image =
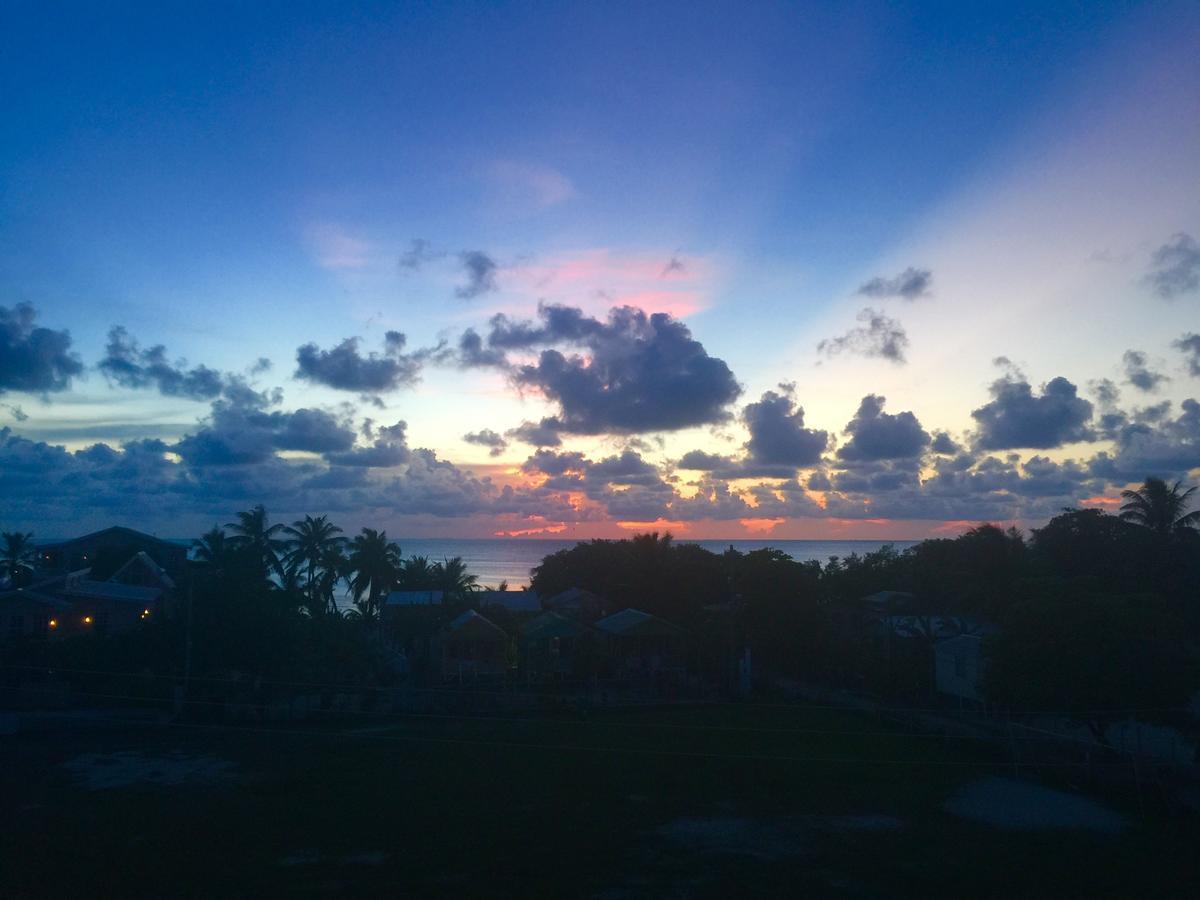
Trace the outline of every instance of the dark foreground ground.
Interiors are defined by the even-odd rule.
[[[1096,811],[1090,828],[1016,830],[975,823],[945,810],[962,789],[987,785],[1003,794],[1011,770],[975,747],[889,731],[867,717],[828,710],[722,706],[706,708],[610,712],[579,719],[394,718],[281,729],[125,726],[114,730],[0,737],[0,895],[21,896],[266,896],[270,895],[591,896],[1133,896],[1191,895],[1200,881],[1195,822],[1116,802]]]

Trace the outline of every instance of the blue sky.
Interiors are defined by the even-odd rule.
[[[736,457],[749,437],[743,407],[784,382],[805,427],[829,432],[828,456],[792,468],[806,507],[779,502],[778,515],[734,515],[736,503],[688,513],[695,534],[738,535],[741,519],[768,519],[773,529],[869,526],[896,537],[929,532],[939,521],[991,517],[1035,522],[1051,504],[1117,488],[1095,457],[1119,452],[1093,422],[1088,440],[1014,448],[1017,481],[962,502],[928,503],[939,462],[927,453],[878,460],[877,484],[907,483],[911,498],[877,497],[838,469],[836,450],[864,395],[887,395],[889,412],[913,411],[928,434],[945,429],[971,458],[961,472],[987,467],[972,411],[989,403],[996,378],[1024,378],[1034,391],[1060,375],[1077,387],[1127,374],[1123,354],[1132,348],[1169,377],[1120,409],[1131,428],[1140,410],[1169,399],[1171,424],[1196,388],[1177,343],[1199,325],[1183,242],[1184,289],[1166,300],[1149,288],[1158,249],[1200,233],[1195,47],[1200,17],[1190,4],[557,4],[171,4],[108,7],[9,3],[0,14],[0,307],[33,306],[41,327],[68,331],[83,369],[64,391],[0,390],[11,437],[80,452],[94,443],[161,438],[168,477],[206,483],[174,443],[215,423],[212,394],[190,398],[116,380],[102,366],[111,327],[121,325],[142,346],[284,391],[276,413],[319,408],[370,442],[361,419],[407,422],[406,446],[430,448],[465,479],[493,477],[455,516],[426,515],[413,498],[397,505],[368,490],[324,498],[358,519],[388,519],[426,534],[492,533],[501,515],[513,528],[610,529],[616,520],[673,521],[694,491],[752,496],[755,484],[677,470],[688,449]],[[624,517],[613,509],[646,486],[600,482],[580,468],[578,489],[552,495],[527,446],[510,438],[498,454],[461,436],[571,412],[514,370],[548,347],[530,345],[492,369],[466,368],[452,352],[466,327],[486,335],[492,314],[535,319],[539,301],[579,307],[602,323],[611,304],[673,314],[742,387],[717,416],[677,428],[561,434],[557,452],[581,452],[590,464],[632,451],[664,481]],[[297,347],[360,338],[358,353],[382,352],[387,330],[403,331],[421,378],[373,396],[295,375]],[[1029,456],[1085,467],[1068,490],[1027,503]],[[858,293],[860,285],[911,269],[929,272],[932,288],[915,300]],[[494,263],[494,276],[475,297],[461,298],[464,253],[475,251]],[[875,352],[880,317],[905,329],[904,360]],[[537,493],[512,513],[483,496],[503,482]],[[305,447],[276,447],[294,466],[337,466]],[[32,525],[48,514],[32,501],[11,518]],[[415,267],[399,265],[415,239],[428,249]],[[275,506],[320,502],[299,487]],[[405,464],[370,476],[404,482]],[[596,346],[572,344],[569,351],[589,360]],[[262,356],[274,367],[249,374]]]

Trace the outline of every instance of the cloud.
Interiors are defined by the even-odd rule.
[[[460,262],[467,281],[455,289],[455,295],[461,299],[473,299],[487,293],[498,291],[497,274],[500,266],[487,254],[478,250],[472,250],[459,253]]]
[[[948,432],[944,431],[934,431],[933,437],[930,447],[933,452],[942,455],[954,455],[960,452],[961,448],[959,444],[954,440]]]
[[[1163,299],[1172,299],[1183,294],[1197,291],[1200,286],[1200,244],[1190,234],[1178,233],[1153,252],[1150,271],[1145,278],[1154,291]]]
[[[868,357],[887,359],[902,365],[906,362],[905,352],[910,342],[903,327],[898,321],[867,307],[858,314],[857,320],[865,324],[838,337],[822,340],[817,347],[817,351],[831,357],[846,352]]]
[[[331,350],[321,350],[314,342],[298,347],[296,377],[339,390],[370,394],[384,393],[414,384],[418,380],[424,361],[428,355],[428,350],[406,355],[403,351],[407,339],[401,332],[388,331],[385,336],[383,352],[361,355],[358,350],[359,339],[355,337],[347,338]]]
[[[537,447],[555,447],[560,446],[562,442],[560,434],[563,428],[562,423],[555,417],[544,417],[537,423],[527,421],[505,433],[508,438]]]
[[[321,267],[337,271],[364,268],[370,261],[371,246],[369,242],[353,235],[340,225],[333,223],[316,223],[306,228],[305,237],[312,253]]]
[[[398,262],[400,268],[412,271],[418,270],[426,263],[441,259],[446,255],[444,251],[435,251],[427,240],[419,238],[410,240],[409,249],[402,253]]]
[[[660,278],[667,278],[676,274],[681,275],[686,274],[687,268],[685,264],[677,254],[673,254],[661,272]]]
[[[200,365],[189,369],[185,360],[169,363],[165,347],[160,344],[143,350],[123,326],[114,326],[109,332],[105,356],[97,366],[110,382],[132,389],[155,387],[163,395],[201,401],[211,400],[221,395],[226,382],[219,371]]]
[[[21,303],[11,309],[0,306],[0,394],[10,391],[42,394],[63,391],[69,387],[72,379],[82,373],[83,365],[77,356],[71,352],[72,338],[67,330],[58,331],[36,326],[37,313],[31,304]]]
[[[267,412],[243,407],[220,399],[214,403],[208,424],[174,444],[171,449],[193,466],[223,466],[265,462],[279,450],[319,453],[346,452],[355,444],[355,434],[348,426],[323,410],[303,408],[290,412]]]
[[[1184,354],[1188,366],[1189,374],[1195,377],[1200,377],[1200,334],[1188,333],[1172,343],[1173,347],[1179,350]]]
[[[930,270],[910,267],[892,278],[875,277],[860,286],[857,293],[864,296],[879,299],[898,297],[908,301],[912,301],[928,295],[932,282],[932,274]]]
[[[465,368],[487,367],[506,368],[508,363],[505,353],[501,350],[493,348],[485,348],[481,337],[473,328],[469,328],[464,331],[459,341],[457,360],[460,367]]]
[[[402,420],[392,425],[379,428],[367,427],[366,432],[372,441],[372,445],[324,453],[331,466],[362,468],[389,468],[397,466],[408,461],[410,455],[406,433],[407,423]]]
[[[750,433],[750,439],[745,445],[749,460],[756,464],[768,466],[783,466],[795,469],[816,465],[829,443],[828,432],[804,427],[804,409],[795,401],[795,384],[782,384],[779,392],[765,391],[759,401],[747,404],[743,410],[742,418]]]
[[[1127,382],[1144,392],[1152,392],[1162,383],[1170,380],[1167,376],[1149,370],[1147,366],[1147,357],[1145,353],[1133,350],[1127,350],[1123,356],[1123,363],[1125,370]]]
[[[1139,481],[1151,475],[1169,479],[1187,478],[1190,472],[1200,466],[1200,404],[1194,399],[1183,400],[1181,414],[1173,419],[1167,417],[1167,409],[1162,404],[1143,411],[1118,431],[1112,452],[1099,453],[1089,464],[1091,472],[1120,484]]]
[[[837,451],[838,458],[845,461],[874,461],[915,458],[922,455],[931,442],[931,438],[912,412],[906,411],[895,415],[883,412],[886,398],[876,395],[868,395],[863,398],[857,411],[844,430],[852,438]],[[941,452],[951,452],[949,443]]]
[[[489,455],[493,457],[499,456],[509,445],[503,436],[491,429],[484,429],[477,432],[471,432],[464,435],[462,439],[468,443],[489,448]]]
[[[741,389],[724,361],[710,356],[685,325],[660,312],[649,316],[637,308],[624,307],[611,310],[606,323],[585,317],[576,309],[543,305],[539,310],[542,326],[494,320],[490,342],[519,348],[554,343],[584,349],[588,355],[566,355],[555,348],[541,351],[536,363],[515,367],[512,377],[517,387],[536,390],[560,407],[558,418],[561,431],[578,434],[625,434],[673,430],[728,420],[727,406],[739,397]]]
[[[1019,374],[1011,373],[993,382],[989,390],[993,398],[991,402],[971,412],[978,425],[976,444],[980,449],[991,450],[1024,448],[1039,449],[1055,448],[1067,443],[1094,439],[1095,435],[1089,426],[1093,410],[1090,402],[1078,396],[1076,386],[1064,378],[1058,376],[1043,386],[1041,395],[1035,395],[1029,383]]]
[[[544,209],[564,203],[576,197],[578,192],[569,178],[553,168],[535,163],[502,160],[493,163],[487,170],[487,177],[507,201],[523,205],[530,205],[537,209]]]

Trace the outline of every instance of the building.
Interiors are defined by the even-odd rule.
[[[482,590],[469,595],[476,608],[481,610],[491,606],[501,606],[513,613],[536,613],[541,612],[542,608],[539,596],[536,592],[528,590],[506,591]]]
[[[545,609],[554,611],[569,617],[592,623],[606,614],[607,606],[605,599],[594,593],[582,588],[572,587],[546,599],[543,605]]]
[[[545,611],[521,626],[518,639],[520,664],[525,676],[533,679],[575,677],[586,677],[592,673],[598,661],[599,633],[592,627],[553,611]]]
[[[463,680],[484,677],[503,677],[508,673],[510,640],[507,633],[473,609],[469,609],[455,618],[439,632],[436,643],[441,662],[441,673],[444,680]]]
[[[939,693],[974,703],[981,703],[985,701],[982,688],[982,681],[986,665],[986,660],[982,651],[984,635],[979,633],[963,633],[939,642],[934,648],[936,688]]]
[[[654,615],[635,609],[626,609],[595,622],[596,629],[604,635],[609,663],[613,676],[617,678],[641,678],[670,673],[683,673],[685,669],[685,632],[681,628]]]
[[[24,637],[45,638],[71,631],[77,624],[71,603],[50,593],[28,588],[0,591],[0,641],[20,639]]]
[[[82,578],[71,581],[63,588],[61,596],[70,604],[75,621],[71,624],[77,630],[92,630],[103,633],[128,630],[139,623],[161,615],[164,595],[161,588]]]
[[[182,581],[187,561],[188,548],[184,544],[167,541],[125,527],[116,526],[68,540],[38,547],[39,567],[45,571],[64,573],[89,568],[97,580],[106,580],[125,565],[131,558],[143,553],[177,584]]]
[[[417,606],[440,606],[443,602],[445,592],[438,590],[426,590],[422,591],[390,591],[384,600],[383,607],[385,612],[390,608]]]

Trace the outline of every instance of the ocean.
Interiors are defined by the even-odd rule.
[[[507,581],[509,588],[514,589],[529,583],[531,569],[540,564],[544,557],[559,550],[573,547],[577,540],[560,541],[547,539],[405,539],[397,539],[405,558],[414,555],[425,556],[434,561],[461,556],[465,561],[470,572],[477,575],[480,584],[495,588],[501,581]],[[853,553],[862,555],[890,544],[899,550],[915,545],[917,541],[819,540],[760,540],[688,541],[718,554],[732,546],[742,553],[767,547],[780,550],[798,561],[825,561],[832,556],[845,557]]]

